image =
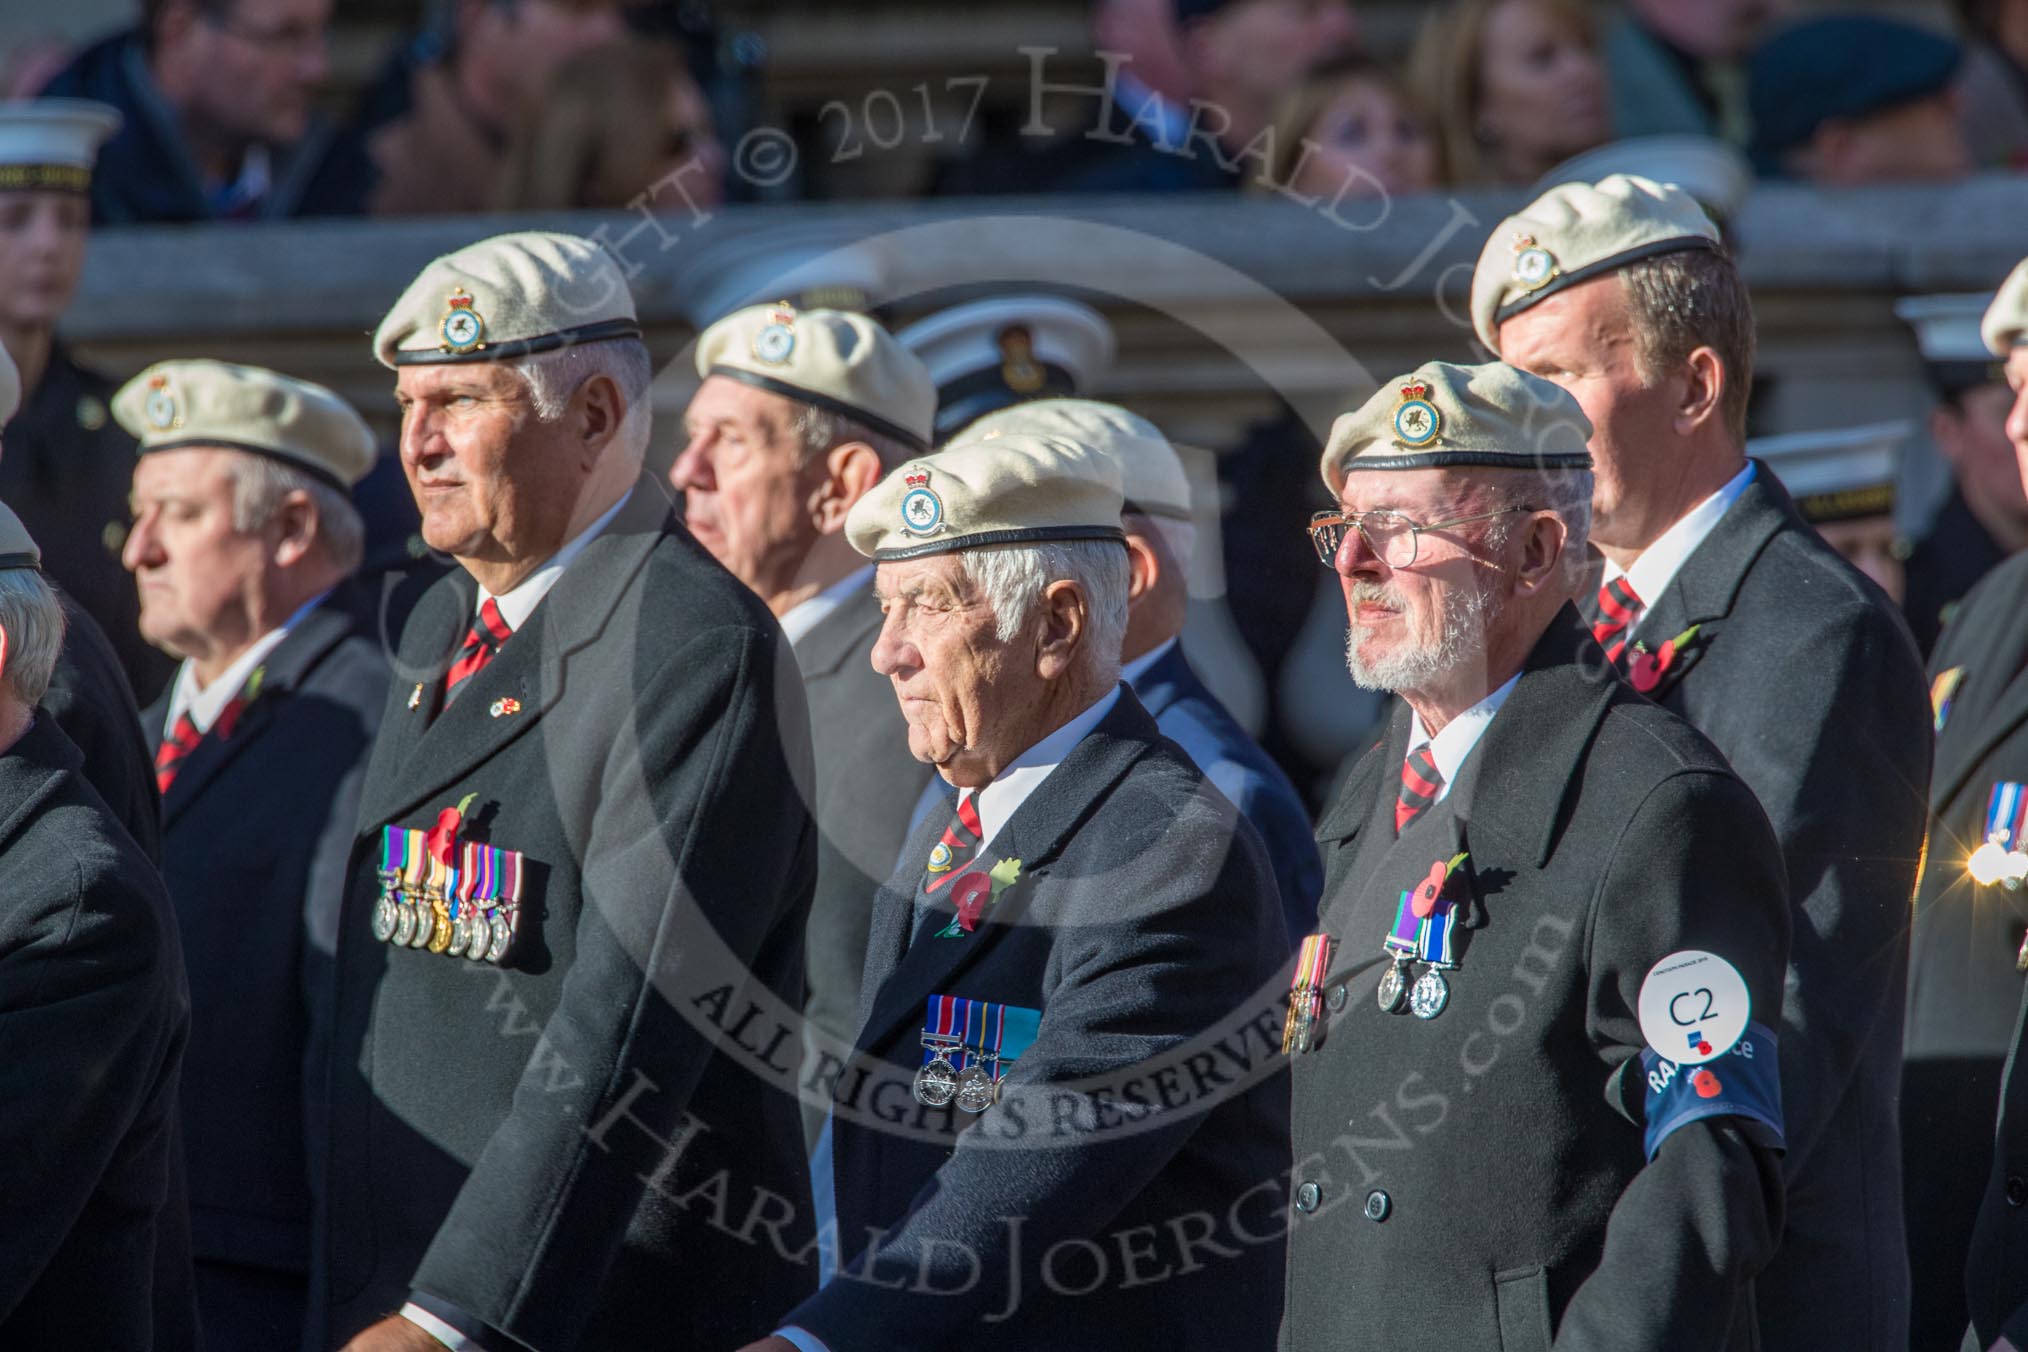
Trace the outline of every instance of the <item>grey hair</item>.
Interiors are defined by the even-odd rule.
[[[39,572],[23,568],[0,570],[0,629],[6,636],[6,657],[0,676],[8,693],[30,709],[40,702],[47,692],[64,638],[67,621],[58,596]]]
[[[1549,511],[1561,520],[1567,532],[1560,563],[1562,577],[1572,590],[1580,585],[1588,567],[1588,545],[1592,514],[1593,473],[1588,470],[1569,471],[1520,470],[1504,472],[1493,496],[1498,505]],[[1513,525],[1513,518],[1502,518],[1496,525],[1497,537],[1503,544]]]
[[[968,577],[989,602],[995,617],[997,638],[1004,643],[1012,640],[1029,620],[1050,583],[1066,579],[1078,582],[1088,600],[1087,669],[1099,684],[1109,687],[1117,682],[1127,624],[1129,581],[1128,555],[1120,543],[1104,540],[1074,540],[994,547],[964,551],[959,556]]]
[[[563,416],[573,395],[590,379],[602,375],[614,381],[625,403],[625,414],[617,443],[633,460],[643,458],[650,442],[652,415],[648,394],[654,378],[653,360],[644,342],[633,337],[573,344],[560,349],[518,358],[506,364],[522,375],[535,413],[539,421],[550,424]]]
[[[318,537],[330,562],[342,572],[349,574],[358,567],[364,556],[364,527],[361,517],[349,498],[307,473],[267,456],[235,451],[227,473],[232,485],[232,527],[242,535],[260,530],[272,521],[289,494],[302,491],[315,504],[318,517]]]
[[[920,448],[908,445],[899,439],[877,431],[853,418],[805,403],[800,406],[791,428],[792,433],[801,443],[799,469],[838,445],[850,442],[864,442],[875,451],[883,474],[897,468],[904,462],[922,453]]]
[[[1725,383],[1721,409],[1728,431],[1743,445],[1756,351],[1755,324],[1750,294],[1733,261],[1725,254],[1696,248],[1640,261],[1622,269],[1638,368],[1649,381],[1681,365],[1697,347],[1710,346],[1721,360]]]

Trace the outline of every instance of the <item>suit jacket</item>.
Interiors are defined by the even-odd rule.
[[[1141,674],[1132,687],[1165,736],[1178,744],[1252,825],[1266,847],[1280,897],[1290,953],[1313,928],[1323,872],[1307,809],[1290,781],[1199,679],[1179,644]]]
[[[8,1238],[0,1250],[0,1346],[147,1349],[157,1344],[155,1309],[174,1303],[157,1282],[180,1282],[187,1311],[189,1268],[156,1276],[155,1253],[170,1191],[178,1075],[190,1016],[178,941],[167,898],[152,866],[80,775],[80,754],[51,722],[39,718],[23,738],[0,756],[0,1060],[16,1090],[0,1097],[0,1157],[4,1159]]]
[[[937,937],[955,913],[940,900],[915,927],[914,893],[943,821],[927,819],[911,838],[908,859],[876,897],[855,1068],[842,1079],[834,1117],[834,1169],[842,1274],[782,1321],[814,1332],[835,1352],[905,1349],[1264,1349],[1272,1345],[1281,1259],[1276,1244],[1241,1241],[1249,1227],[1232,1217],[1249,1188],[1287,1169],[1286,1097],[1265,1045],[1279,1035],[1282,927],[1267,865],[1253,833],[1123,687],[1116,704],[1006,821],[974,868],[1019,859],[1020,874],[968,935]],[[940,993],[1039,1011],[1038,1037],[1009,1069],[999,1103],[978,1117],[911,1101],[927,1000]],[[1179,1251],[1179,1233],[1204,1242],[1195,1252]]]
[[[1644,1151],[1651,1074],[1636,1003],[1649,972],[1673,953],[1702,949],[1731,963],[1745,981],[1755,1022],[1779,1022],[1789,927],[1779,852],[1760,806],[1706,739],[1608,674],[1597,645],[1559,622],[1545,636],[1444,800],[1396,838],[1393,815],[1411,715],[1398,703],[1384,740],[1358,763],[1317,831],[1327,859],[1323,927],[1340,941],[1327,981],[1322,1045],[1293,1059],[1296,1205],[1289,1243],[1286,1345],[1292,1352],[1326,1348],[1482,1349],[1486,1352],[1753,1348],[1751,1280],[1773,1252],[1781,1220],[1780,1167],[1767,1130],[1733,1114],[1692,1119]],[[1448,1007],[1432,1020],[1377,1009],[1374,996],[1399,896],[1460,852],[1466,856],[1447,892],[1462,908]]]
[[[793,1088],[802,937],[814,861],[814,833],[798,785],[809,782],[804,696],[774,619],[675,522],[661,486],[643,476],[616,517],[567,569],[535,611],[441,713],[443,674],[475,615],[476,583],[460,570],[430,589],[405,625],[388,702],[367,771],[339,935],[327,1209],[313,1272],[312,1308],[335,1343],[401,1305],[409,1293],[500,1347],[508,1336],[536,1350],[741,1345],[808,1289],[806,1172]],[[372,930],[382,825],[423,828],[467,798],[462,838],[523,855],[520,933],[498,966],[375,942]],[[735,1222],[750,1213],[773,1226],[768,1243]]]
[[[138,592],[119,559],[129,520],[127,503],[137,445],[109,415],[116,384],[74,362],[65,347],[55,346],[43,376],[6,427],[0,463],[0,499],[13,509],[43,549],[43,570],[96,620],[113,646],[137,701],[150,702],[174,672],[175,661],[140,637]]]
[[[190,964],[191,1034],[183,1072],[183,1137],[189,1168],[194,1252],[198,1258],[301,1274],[308,1272],[311,1201],[306,1123],[322,1116],[313,1096],[322,1092],[330,1033],[331,967],[365,761],[387,697],[389,670],[366,596],[346,582],[300,621],[262,661],[262,684],[226,737],[216,727],[186,756],[165,798],[163,868]],[[166,693],[146,713],[149,741],[159,747],[170,701]]]
[[[1898,1163],[1901,1023],[1906,979],[1908,907],[1921,857],[1931,742],[1920,659],[1893,604],[1810,529],[1765,465],[1637,624],[1636,638],[1653,648],[1697,625],[1697,634],[1649,694],[1707,735],[1760,800],[1783,848],[1795,931],[1781,1041],[1789,1219],[1782,1249],[1756,1286],[1761,1326],[1769,1347],[1905,1348],[1909,1284]]]
[[[795,650],[809,704],[815,764],[815,810],[820,833],[816,887],[810,909],[806,955],[806,1014],[818,1027],[848,1044],[854,1032],[874,893],[893,870],[906,836],[912,810],[933,771],[909,753],[906,726],[889,680],[872,669],[870,654],[882,622],[869,585],[841,604],[805,635]],[[826,1066],[821,1056],[813,1073],[837,1071],[836,1061]]]
[[[68,594],[60,591],[67,628],[50,684],[38,708],[63,730],[83,755],[83,774],[151,861],[159,861],[161,852],[160,798],[156,786],[151,742],[143,731],[133,694],[103,629]]]
[[[2017,1068],[2023,979],[2014,962],[2028,924],[2024,893],[1972,881],[1966,860],[1985,839],[1988,807],[1997,783],[2028,783],[2028,562],[2021,554],[2002,564],[1969,594],[1940,638],[1931,666],[1939,697],[1928,853],[1916,900],[1908,1004],[1905,1110],[1910,1164],[1909,1228],[1912,1254],[1928,1281],[1916,1291],[1925,1330],[1933,1342],[1964,1324],[1966,1289],[1953,1279],[1969,1270],[1970,1318],[1989,1346],[2028,1298],[2020,1257],[2019,1207],[2006,1204],[2006,1178],[2021,1175],[2022,1072]],[[1991,1117],[2004,1058],[2006,1077],[1997,1142]],[[1978,1215],[1977,1233],[1967,1236],[1965,1221]]]

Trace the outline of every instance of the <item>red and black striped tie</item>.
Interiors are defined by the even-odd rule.
[[[444,707],[448,708],[464,684],[485,667],[512,633],[495,600],[489,597],[483,602],[476,619],[447,673]]]
[[[169,734],[159,746],[155,758],[155,767],[159,792],[167,793],[184,759],[202,742],[202,735],[188,713],[184,712],[178,716]]]
[[[1644,603],[1623,576],[1603,584],[1598,595],[1600,617],[1592,626],[1593,637],[1606,652],[1609,660],[1617,664],[1627,645],[1628,632],[1638,619]]]
[[[961,873],[973,860],[981,843],[983,828],[976,804],[976,794],[963,794],[960,799],[953,821],[945,829],[933,850],[926,868],[923,889],[925,893],[932,893]]]
[[[1404,761],[1399,794],[1395,809],[1395,819],[1397,835],[1433,807],[1444,782],[1434,763],[1429,744],[1425,743],[1410,753]]]

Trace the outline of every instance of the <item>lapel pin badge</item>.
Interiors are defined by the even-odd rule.
[[[522,708],[520,701],[512,697],[504,697],[493,702],[489,709],[490,717],[497,718],[517,714]]]
[[[407,709],[411,711],[416,710],[420,705],[424,687],[422,683],[416,683],[407,702]]]

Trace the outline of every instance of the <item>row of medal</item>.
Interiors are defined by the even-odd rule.
[[[1039,1027],[1040,1012],[1027,1008],[932,994],[928,1000],[922,1039],[924,1060],[913,1081],[913,1097],[927,1106],[942,1107],[955,1101],[961,1111],[982,1114],[999,1100],[1000,1082],[1009,1066],[1033,1043]]]
[[[451,847],[450,864],[427,848],[427,831],[390,826],[383,827],[379,895],[372,926],[377,941],[498,965],[511,947],[518,928],[522,882],[522,855],[469,842]]]
[[[1457,903],[1439,897],[1425,917],[1414,914],[1414,888],[1400,892],[1396,917],[1382,948],[1389,962],[1376,987],[1376,1000],[1383,1013],[1396,1014],[1407,1011],[1426,1021],[1437,1018],[1448,1005],[1449,985],[1442,972],[1459,967],[1455,943]],[[1325,985],[1335,942],[1329,934],[1317,933],[1303,939],[1291,984],[1289,1009],[1285,1021],[1281,1052],[1286,1055],[1309,1052],[1321,1021]],[[1425,965],[1419,977],[1412,970],[1418,961]]]

